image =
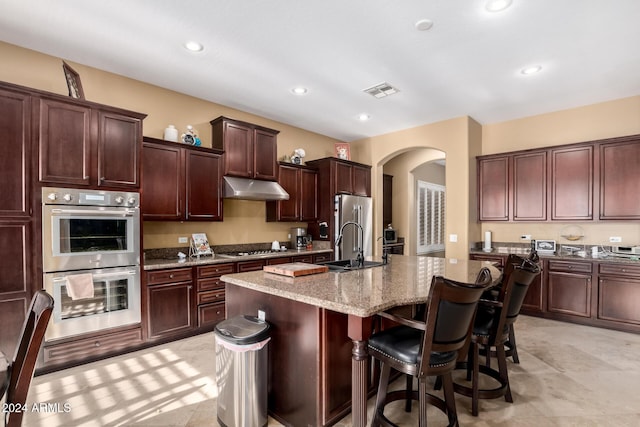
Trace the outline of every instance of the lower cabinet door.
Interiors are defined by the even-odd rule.
[[[599,295],[598,318],[611,321],[628,323],[640,325],[640,308],[638,304],[640,300],[640,280],[636,279],[617,277],[611,277],[601,276],[599,283]]]
[[[172,283],[148,286],[148,328],[149,338],[155,338],[185,332],[194,328],[193,309],[194,304],[193,299],[193,286],[191,282],[184,282],[182,283]]]
[[[548,311],[557,313],[583,317],[591,317],[591,276],[570,273],[554,272],[549,272],[548,277]]]

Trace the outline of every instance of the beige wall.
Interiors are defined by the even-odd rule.
[[[197,130],[204,146],[211,146],[211,128],[209,121],[221,115],[250,122],[278,130],[278,158],[291,153],[296,148],[303,147],[307,154],[306,160],[332,156],[336,140],[298,128],[261,117],[110,73],[76,63],[68,62],[80,75],[86,99],[92,101],[149,114],[143,123],[144,136],[162,138],[164,128],[169,124],[174,124],[182,133],[189,124]],[[224,200],[224,222],[179,223],[175,222],[144,222],[144,248],[183,246],[178,243],[178,236],[187,236],[193,232],[205,232],[213,244],[286,241],[290,227],[307,225],[298,223],[277,223],[265,221],[265,202],[234,200]],[[20,85],[64,95],[68,93],[62,69],[62,59],[0,42],[0,80]]]

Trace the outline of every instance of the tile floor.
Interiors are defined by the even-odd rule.
[[[500,399],[480,401],[480,416],[470,416],[470,399],[456,395],[460,425],[466,426],[640,426],[640,401],[638,395],[640,380],[640,335],[619,332],[521,316],[516,326],[521,365],[509,364],[514,403],[509,404]],[[118,357],[34,378],[28,401],[29,409],[23,421],[23,427],[121,426],[217,426],[214,345],[212,334],[206,334]],[[417,425],[414,416],[398,408],[390,408],[388,416],[406,426]],[[431,425],[446,425],[444,416],[435,409],[428,412]],[[337,425],[350,426],[350,415]],[[269,426],[280,426],[276,421],[270,419]]]

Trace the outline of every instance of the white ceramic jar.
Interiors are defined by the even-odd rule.
[[[178,142],[178,131],[175,127],[174,125],[169,125],[164,131],[164,139],[168,141],[177,142]]]

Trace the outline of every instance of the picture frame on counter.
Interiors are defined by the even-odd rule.
[[[556,241],[554,240],[536,240],[535,243],[535,248],[536,252],[544,254],[552,254],[556,252]]]
[[[84,100],[85,98],[79,74],[68,64],[63,60],[63,69],[68,88],[69,96],[75,99],[80,99]]]

